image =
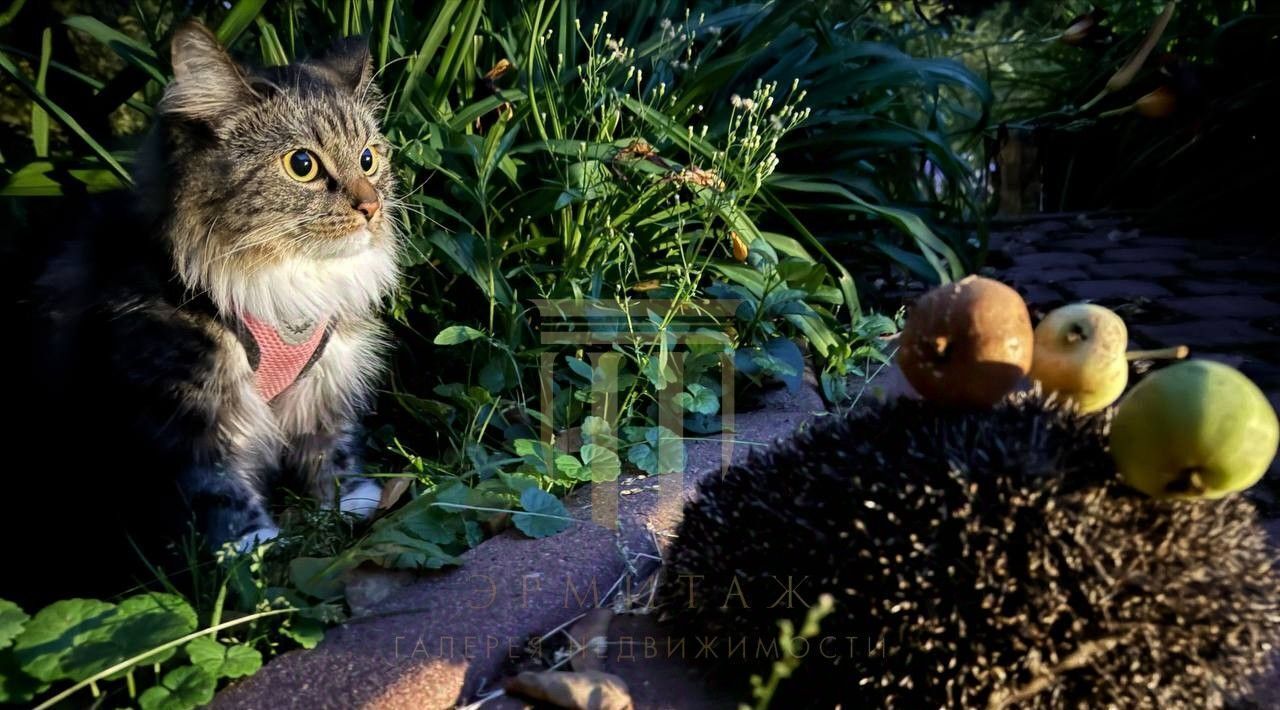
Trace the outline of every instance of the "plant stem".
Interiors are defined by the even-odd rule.
[[[1188,346],[1184,345],[1179,345],[1172,347],[1149,350],[1140,350],[1130,351],[1126,353],[1126,359],[1130,361],[1141,360],[1178,360],[1185,359],[1190,353]]]

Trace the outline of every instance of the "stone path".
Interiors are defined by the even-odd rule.
[[[1027,222],[1016,228],[993,231],[986,273],[1015,287],[1026,298],[1035,322],[1048,311],[1070,302],[1090,301],[1112,308],[1124,318],[1130,330],[1131,348],[1150,349],[1187,344],[1193,357],[1219,360],[1240,369],[1265,391],[1273,406],[1280,410],[1280,237],[1234,233],[1188,238],[1147,232],[1120,219],[1092,219],[1081,216],[1056,216]],[[1280,464],[1276,462],[1268,477],[1270,500],[1280,500]],[[1280,515],[1280,508],[1267,501],[1272,512]],[[1139,363],[1139,371],[1151,365]]]

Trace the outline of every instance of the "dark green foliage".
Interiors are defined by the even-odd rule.
[[[1023,140],[1036,147],[1023,160],[1034,160],[1044,185],[1046,209],[1072,211],[1105,208],[1149,209],[1153,220],[1185,229],[1189,225],[1214,229],[1225,223],[1268,222],[1268,188],[1280,175],[1274,156],[1280,148],[1273,107],[1280,102],[1280,84],[1273,70],[1280,58],[1280,17],[1270,2],[1251,0],[1181,0],[1159,42],[1130,84],[1107,94],[1104,86],[1141,44],[1166,3],[1161,0],[1051,1],[996,4],[990,11],[948,19],[951,32],[923,32],[912,46],[959,56],[990,83],[996,97],[995,120],[1027,133]],[[1166,116],[1148,117],[1134,110],[1134,101],[1159,88],[1174,97],[1173,111]],[[1075,45],[1060,40],[1075,18],[1091,12],[1097,24]]]
[[[901,400],[849,417],[822,420],[796,438],[702,485],[699,500],[689,505],[668,557],[662,601],[675,633],[695,639],[717,639],[721,659],[730,641],[746,637],[748,653],[738,666],[751,667],[756,641],[776,638],[779,618],[798,623],[821,592],[833,595],[836,609],[821,622],[821,636],[837,639],[820,654],[817,640],[787,687],[816,703],[865,707],[1217,707],[1246,689],[1280,639],[1280,581],[1274,568],[1274,552],[1245,497],[1189,503],[1154,502],[1120,485],[1104,446],[1107,415],[1077,417],[1033,395],[985,412],[948,411],[919,401]],[[790,576],[798,597],[783,597]]]

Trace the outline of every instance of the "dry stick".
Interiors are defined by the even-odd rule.
[[[1130,361],[1141,360],[1178,360],[1185,359],[1191,353],[1187,345],[1179,345],[1167,348],[1148,350],[1140,350],[1128,351],[1125,358]]]
[[[1012,691],[996,692],[988,699],[987,710],[998,710],[1029,699],[1052,686],[1057,680],[1061,673],[1083,667],[1098,657],[1112,650],[1121,640],[1117,637],[1108,637],[1100,639],[1087,641],[1059,663],[1024,685]]]

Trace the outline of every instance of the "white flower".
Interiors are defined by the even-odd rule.
[[[738,94],[733,94],[730,98],[730,102],[732,106],[736,108],[740,108],[743,104],[743,100]]]
[[[753,110],[755,105],[754,99],[749,98],[741,99],[741,105],[744,110],[749,111]]]

